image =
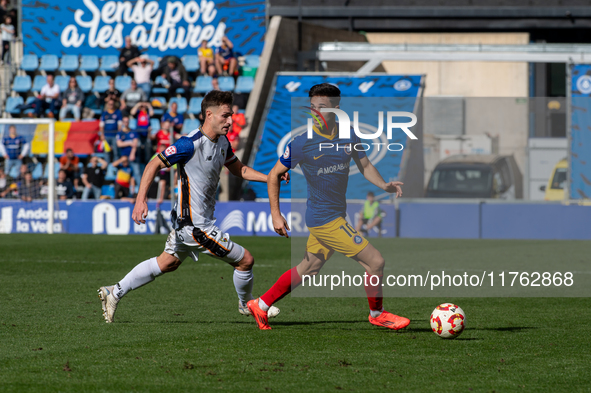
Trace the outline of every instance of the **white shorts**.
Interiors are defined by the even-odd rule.
[[[164,251],[169,254],[173,255],[182,261],[190,256],[194,261],[198,261],[199,253],[203,253],[222,260],[228,263],[236,263],[243,259],[246,250],[241,246],[231,241],[229,234],[222,232],[217,226],[213,225],[205,229],[190,226],[186,226],[177,231],[173,230],[169,235],[166,243]]]

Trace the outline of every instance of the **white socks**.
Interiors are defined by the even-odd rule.
[[[261,309],[266,312],[269,310],[270,306],[265,303],[262,299],[262,298],[259,297],[259,299],[258,304]]]
[[[162,273],[158,265],[156,257],[150,259],[140,263],[131,270],[120,282],[115,285],[113,292],[116,298],[121,299],[125,294],[131,290],[136,289],[154,280],[158,276],[162,274]]]
[[[253,274],[252,270],[240,271],[234,268],[233,280],[239,299],[244,306],[247,302],[252,299],[253,279]]]
[[[380,316],[384,310],[383,306],[381,310],[371,310],[370,308],[370,314],[372,318],[376,318]]]

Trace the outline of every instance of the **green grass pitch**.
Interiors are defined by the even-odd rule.
[[[408,329],[396,332],[369,325],[367,303],[365,298],[309,298],[287,297],[277,304],[283,312],[271,322],[273,331],[258,331],[252,318],[238,314],[231,267],[206,256],[197,264],[188,259],[176,272],[159,277],[156,281],[129,294],[121,301],[114,324],[104,324],[96,291],[99,286],[115,283],[140,261],[162,253],[164,236],[0,235],[0,391],[28,392],[43,391],[81,392],[86,391],[291,391],[414,391],[418,392],[477,391],[589,391],[591,370],[591,312],[588,298],[466,298],[458,299],[412,298],[385,299],[386,309],[412,319]],[[255,296],[264,292],[290,265],[289,241],[279,238],[235,238],[255,255]],[[396,246],[399,258],[413,258],[417,250],[432,249],[443,264],[456,258],[469,242],[470,250],[479,249],[483,253],[504,248],[504,241],[396,240],[382,240],[386,246]],[[441,340],[430,331],[428,317],[435,306],[444,301],[455,301],[467,312],[467,330],[456,340]],[[590,255],[588,242],[511,242],[535,258],[557,262],[570,255]]]

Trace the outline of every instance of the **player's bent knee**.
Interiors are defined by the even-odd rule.
[[[175,256],[164,252],[158,258],[157,256],[157,260],[160,270],[164,273],[171,272],[175,270],[181,265],[182,261]]]
[[[238,262],[238,266],[236,268],[243,271],[252,269],[254,264],[254,258],[251,253],[247,250],[245,250],[245,253],[243,258]]]

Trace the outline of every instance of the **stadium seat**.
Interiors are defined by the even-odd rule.
[[[102,93],[103,93],[109,89],[109,80],[112,78],[108,76],[97,76],[94,80],[94,86],[92,90],[93,92]]]
[[[6,102],[5,111],[13,115],[17,115],[20,114],[20,110],[15,108],[18,106],[23,104],[24,102],[23,98],[21,96],[18,96],[14,97],[8,97]]]
[[[167,102],[166,98],[162,97],[153,97],[150,99],[150,103],[151,101],[153,107],[154,113],[156,116],[160,116],[164,114],[166,110]],[[154,105],[154,101],[158,101],[161,105],[159,107]]]
[[[81,90],[85,93],[87,93],[91,91],[92,87],[92,79],[91,77],[87,75],[88,76],[77,75],[76,78],[78,84]]]
[[[120,75],[115,78],[115,88],[118,90],[122,93],[126,90],[130,88],[132,79],[130,76],[124,76]]]
[[[129,127],[131,130],[135,130],[137,127],[137,119],[133,117],[130,116],[129,119]]]
[[[113,165],[109,164],[107,168],[107,169],[105,177],[105,181],[113,181],[116,179],[117,171],[117,167],[116,169]]]
[[[196,72],[200,68],[198,56],[194,55],[184,55],[181,60],[187,72]]]
[[[115,199],[115,190],[114,185],[110,184],[112,185],[103,185],[101,191],[102,196],[107,196],[111,198],[111,199]]]
[[[18,177],[19,171],[18,165],[17,167],[16,165],[12,167],[8,174],[8,176],[14,179]]]
[[[159,66],[160,60],[158,56],[154,55],[148,55],[148,58],[153,61],[154,61],[153,69],[156,70]]]
[[[195,119],[186,119],[183,125],[182,132],[180,132],[184,135],[188,134],[200,126],[200,124],[199,120]]]
[[[153,134],[158,133],[156,132],[160,130],[160,120],[159,120],[155,118],[151,118],[150,120],[150,124],[152,128],[152,132],[151,133]]]
[[[32,172],[32,175],[33,179],[37,180],[41,178],[43,174],[43,167],[41,163],[39,162],[37,162]]]
[[[79,66],[79,60],[77,55],[63,55],[61,59],[61,64],[59,68],[60,71],[71,72],[73,72],[77,70]]]
[[[35,54],[27,54],[29,55],[24,55],[21,64],[20,69],[27,72],[32,72],[36,71],[39,65],[39,60],[37,55]]]
[[[50,54],[46,54],[41,57],[41,61],[40,63],[39,70],[49,72],[53,72],[57,70],[59,66],[58,56]]]
[[[25,93],[30,91],[32,86],[31,77],[27,75],[23,76],[17,76],[14,78],[13,87],[13,91],[20,93]]]
[[[220,77],[218,78],[219,86],[220,90],[225,91],[233,91],[235,87],[235,85],[234,78],[230,76],[223,76],[225,77]]]
[[[245,58],[245,65],[251,67],[255,68],[259,68],[260,64],[260,57],[257,55],[246,55]]]
[[[94,72],[99,68],[99,63],[98,56],[94,55],[83,55],[80,60],[80,64],[79,71]]]
[[[187,110],[187,102],[186,98],[182,97],[181,98],[173,97],[169,102],[169,106],[174,102],[176,102],[178,106],[177,112],[180,114],[185,114]]]
[[[37,99],[33,96],[30,96],[26,99],[25,104],[30,104]],[[27,115],[30,113],[34,113],[35,110],[32,108],[28,108],[30,109],[25,109],[23,112],[23,114]]]
[[[249,93],[252,91],[254,84],[254,77],[244,76],[240,76],[237,81],[235,90],[233,90],[237,93]]]
[[[46,77],[42,75],[38,75],[36,76],[35,76],[32,89],[34,91],[39,92],[47,82],[46,81]]]
[[[101,64],[99,70],[101,71],[110,72],[114,72],[117,68],[119,64],[119,60],[118,56],[114,55],[106,55],[101,58]]]
[[[202,112],[201,111],[201,104],[204,98],[200,97],[192,97],[189,103],[188,113],[192,114],[197,115]]]
[[[166,87],[158,87],[158,85],[167,86],[169,85],[167,80],[161,76],[157,76],[154,83],[154,86],[151,93],[153,95],[164,94],[168,94],[168,88]]]
[[[200,93],[204,94],[212,90],[213,90],[212,80],[212,76],[199,76],[197,79],[194,90],[195,93]]]
[[[59,173],[60,167],[59,161],[56,161],[54,164],[54,177],[57,179]],[[46,179],[48,178],[49,172],[49,166],[47,163],[43,172],[43,178]]]
[[[68,88],[69,84],[69,81],[70,77],[68,76],[59,75],[55,77],[55,84],[57,84],[59,86],[60,90],[60,92],[64,92]]]

